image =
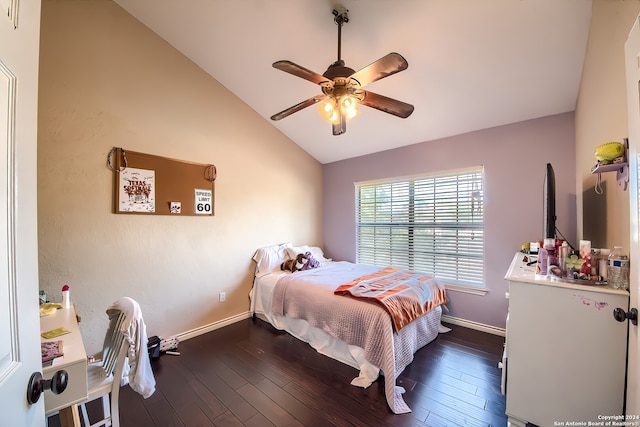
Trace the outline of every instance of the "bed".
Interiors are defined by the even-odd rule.
[[[387,310],[377,303],[333,294],[337,287],[358,278],[379,272],[383,267],[326,259],[320,248],[305,246],[295,247],[288,243],[258,249],[253,259],[256,263],[256,274],[250,296],[252,313],[258,317],[308,343],[319,352],[360,370],[359,376],[352,381],[353,386],[368,387],[381,373],[384,377],[385,397],[392,412],[397,414],[406,413],[411,411],[402,398],[403,388],[396,385],[396,379],[412,361],[414,353],[447,329],[441,326],[442,305],[438,304],[427,313],[395,332],[392,320]],[[280,264],[285,260],[307,251],[320,263],[319,267],[294,273],[281,271]]]

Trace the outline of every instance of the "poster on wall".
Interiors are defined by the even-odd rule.
[[[212,190],[202,189],[195,189],[195,203],[194,210],[195,214],[200,215],[213,215]]]
[[[119,212],[132,212],[151,213],[155,212],[155,171],[151,170],[132,168],[126,168],[120,172],[119,191]]]

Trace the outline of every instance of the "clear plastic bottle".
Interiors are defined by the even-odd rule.
[[[613,288],[627,290],[629,286],[629,258],[623,251],[621,246],[614,246],[614,249],[610,253],[608,259],[608,273],[607,278],[609,286]]]

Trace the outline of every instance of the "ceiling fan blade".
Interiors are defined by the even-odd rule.
[[[301,78],[305,79],[314,83],[318,84],[329,81],[327,78],[315,72],[287,60],[281,60],[273,63],[273,67]]]
[[[408,64],[404,57],[397,53],[393,52],[379,59],[350,76],[353,79],[357,80],[361,87],[365,86],[376,81],[404,70],[408,68]]]
[[[308,99],[301,102],[278,113],[271,116],[271,120],[275,121],[280,120],[292,114],[305,108],[315,104],[323,100],[328,96],[325,95],[318,95]]]
[[[414,106],[410,104],[390,98],[365,90],[364,93],[364,99],[359,103],[361,104],[402,118],[406,118],[410,116],[414,110]]]

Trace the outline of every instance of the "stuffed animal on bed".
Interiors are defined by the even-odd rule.
[[[293,272],[298,271],[296,264],[297,260],[295,259],[288,259],[290,260],[285,260],[281,265],[280,267],[282,271],[286,271]]]
[[[281,265],[281,270],[293,272],[307,270],[319,267],[320,265],[319,261],[314,258],[308,250],[305,254],[298,254],[295,259],[291,259],[284,261]]]
[[[307,251],[304,255],[298,253],[297,260],[297,266],[302,265],[301,270],[307,270],[319,267],[320,265],[319,261],[312,256],[311,252]]]

